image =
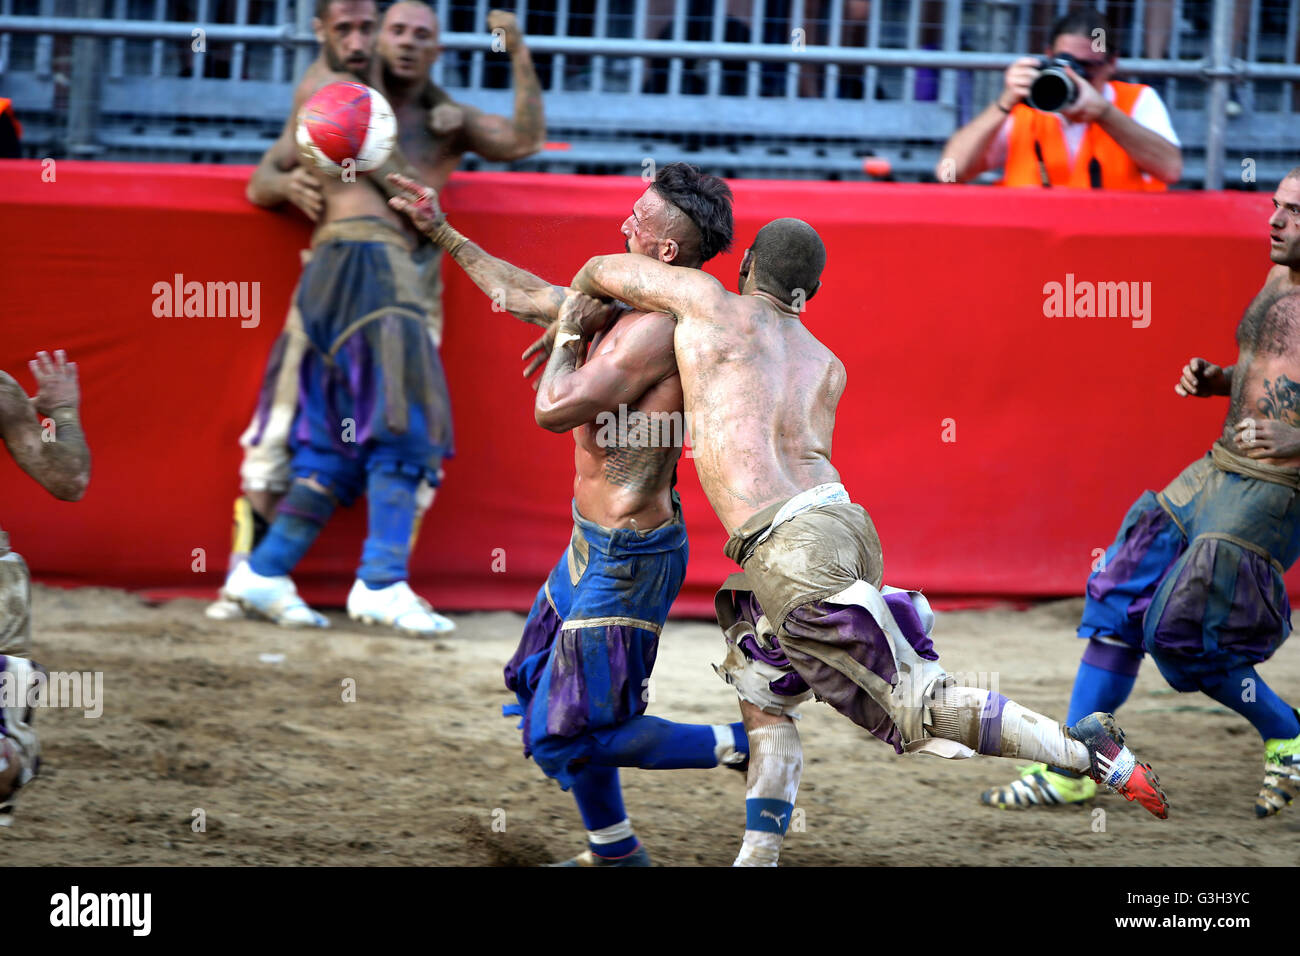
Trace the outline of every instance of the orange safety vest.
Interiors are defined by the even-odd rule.
[[[1089,124],[1072,168],[1062,126],[1056,115],[1034,109],[1023,103],[1013,107],[1004,176],[1001,186],[1042,186],[1042,176],[1034,145],[1037,140],[1042,152],[1042,158],[1051,185],[1086,189],[1091,187],[1089,163],[1095,157],[1100,167],[1102,188],[1119,190],[1164,191],[1168,186],[1153,177],[1145,176],[1140,168],[1118,143],[1096,123]],[[1115,96],[1113,106],[1130,117],[1144,85],[1111,81]]]
[[[20,139],[22,135],[22,128],[15,115],[12,109],[12,104],[9,98],[0,97],[0,117],[4,116],[7,112],[15,130],[16,134]]]

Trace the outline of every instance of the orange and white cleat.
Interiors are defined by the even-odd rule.
[[[1093,780],[1132,801],[1136,801],[1160,820],[1168,817],[1169,801],[1150,765],[1139,763],[1130,749],[1124,745],[1124,734],[1111,714],[1095,713],[1080,720],[1072,727],[1066,728],[1068,734],[1088,747],[1091,763],[1088,774]]]

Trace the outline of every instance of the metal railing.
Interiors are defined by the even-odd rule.
[[[542,153],[520,165],[536,168],[640,168],[642,156],[674,149],[728,174],[858,176],[868,148],[886,156],[902,179],[926,174],[950,133],[993,96],[1000,72],[1019,54],[1046,44],[1045,25],[1068,1],[1034,4],[1010,0],[520,0],[517,6],[544,85],[551,137],[569,140],[569,150]],[[29,149],[61,148],[72,155],[149,158],[174,157],[248,161],[273,141],[291,100],[292,82],[314,54],[310,0],[188,0],[194,20],[163,20],[181,0],[59,0],[58,6],[74,5],[78,16],[55,16],[57,0],[0,0],[0,94],[14,98],[28,129]],[[1111,0],[1111,12],[1132,21],[1122,53],[1158,52],[1165,58],[1123,57],[1123,76],[1158,77],[1187,156],[1187,175],[1215,189],[1224,184],[1228,150],[1260,159],[1257,175],[1291,166],[1300,150],[1300,124],[1293,123],[1300,0],[1205,0],[1138,0],[1123,7]],[[434,67],[434,80],[457,96],[492,112],[511,112],[505,57],[491,52],[485,25],[488,0],[435,0],[444,32],[445,54]],[[1146,30],[1158,2],[1170,7],[1167,36]],[[1233,19],[1239,3],[1249,8],[1245,31]],[[1208,31],[1196,29],[1199,14],[1211,15]],[[1235,40],[1248,58],[1233,58]],[[1235,101],[1248,108],[1230,119]]]

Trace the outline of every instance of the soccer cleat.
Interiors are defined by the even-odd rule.
[[[1021,777],[1006,786],[985,791],[981,796],[981,803],[1003,809],[1025,809],[1037,806],[1055,806],[1082,803],[1095,798],[1097,787],[1093,780],[1086,777],[1075,778],[1052,771],[1043,762],[1020,768]]]
[[[205,616],[211,619],[220,621],[239,620],[247,618],[247,614],[238,603],[223,596],[219,596],[218,599],[209,604],[205,609]]]
[[[221,592],[222,598],[236,603],[246,611],[285,627],[329,627],[328,619],[311,609],[300,597],[292,580],[288,575],[269,577],[258,574],[252,570],[248,562],[243,562],[231,572]]]
[[[733,763],[724,763],[720,765],[731,770],[736,771],[746,777],[749,769],[750,755],[746,752],[741,760]]]
[[[449,633],[456,629],[454,622],[434,611],[429,603],[414,593],[406,582],[402,581],[378,590],[373,590],[360,580],[356,580],[347,599],[347,610],[350,618],[366,624],[382,624],[391,626],[400,632],[417,636],[430,636]]]
[[[589,849],[570,859],[562,862],[544,865],[550,867],[648,867],[652,865],[648,852],[643,844],[639,844],[637,849],[623,857],[613,858],[607,858],[598,856]]]
[[[1124,733],[1117,725],[1113,716],[1098,712],[1081,719],[1072,727],[1067,727],[1066,732],[1087,747],[1090,759],[1090,769],[1086,772],[1095,781],[1131,801],[1136,801],[1160,820],[1168,817],[1168,799],[1159,785],[1158,778],[1149,764],[1141,764],[1124,744]]]
[[[1300,737],[1288,739],[1269,739],[1265,745],[1265,773],[1264,784],[1257,797],[1254,808],[1257,818],[1263,818],[1277,814],[1294,800],[1300,793]]]

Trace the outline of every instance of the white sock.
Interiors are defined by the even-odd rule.
[[[1089,770],[1091,763],[1086,745],[1066,735],[1064,726],[1050,718],[1032,711],[999,695],[991,695],[989,691],[965,686],[947,686],[938,691],[929,729],[934,736],[958,741],[981,753],[1029,760],[1083,772]],[[1000,720],[989,706],[1001,706]]]
[[[761,726],[748,730],[750,753],[746,798],[747,820],[772,820],[771,826],[779,828],[779,833],[769,829],[752,829],[747,825],[742,846],[733,866],[776,866],[783,838],[796,797],[802,769],[802,752],[798,733],[792,721],[787,720]]]

